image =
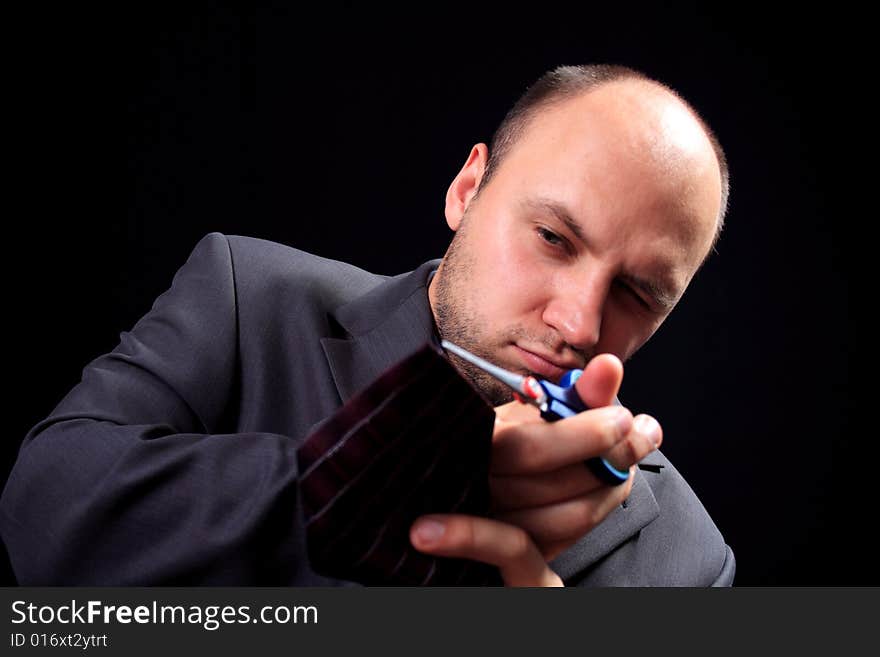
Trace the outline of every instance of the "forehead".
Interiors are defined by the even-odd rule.
[[[546,198],[567,208],[576,222],[593,224],[601,220],[611,222],[623,236],[634,231],[671,239],[695,269],[709,248],[715,232],[720,206],[721,184],[715,152],[699,124],[680,101],[664,91],[638,83],[610,83],[591,92],[555,104],[535,114],[499,166],[500,185],[519,202]]]

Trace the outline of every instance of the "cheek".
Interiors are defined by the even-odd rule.
[[[485,303],[492,303],[494,299],[504,304],[510,304],[512,299],[520,298],[526,291],[530,281],[535,278],[533,266],[521,237],[516,235],[503,221],[480,237],[482,241],[476,261],[483,290],[486,294]]]
[[[548,293],[552,286],[552,271],[547,271],[543,264],[535,259],[535,253],[520,239],[498,244],[505,244],[494,267],[494,275],[496,282],[495,294],[504,299],[504,304],[508,314],[518,316],[540,310],[546,302]]]
[[[532,308],[536,306],[535,295],[530,285],[529,277],[514,263],[508,262],[500,263],[496,262],[494,267],[486,269],[485,283],[480,290],[474,290],[474,297],[477,304],[488,317],[490,323],[505,325],[515,323]]]
[[[485,324],[498,331],[513,326],[530,326],[533,322],[532,315],[539,316],[552,284],[552,270],[548,270],[545,263],[536,256],[535,245],[528,241],[529,236],[515,221],[497,221],[492,226],[484,225],[479,235],[475,235],[473,255],[474,275],[469,296]]]

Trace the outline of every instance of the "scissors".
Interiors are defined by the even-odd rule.
[[[568,370],[562,377],[559,385],[531,376],[523,376],[495,365],[446,340],[442,340],[441,344],[444,348],[476,366],[511,388],[517,401],[534,405],[540,410],[541,417],[551,423],[589,409],[581,400],[575,388],[575,383],[582,373],[581,369]],[[594,457],[584,461],[588,468],[602,482],[611,485],[623,484],[629,477],[629,471],[618,469],[602,457]]]

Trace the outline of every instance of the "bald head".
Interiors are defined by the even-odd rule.
[[[632,174],[628,179],[632,189],[619,189],[619,195],[632,195],[649,186],[655,191],[655,203],[664,204],[668,215],[685,219],[669,226],[680,231],[680,237],[706,256],[717,238],[723,213],[724,182],[715,150],[700,121],[680,98],[661,85],[641,79],[622,79],[607,83],[590,91],[558,103],[533,120],[532,127],[555,120],[569,123],[569,138],[587,140],[584,170],[585,177],[596,177],[592,169],[599,166],[631,170]],[[591,161],[589,153],[603,149],[608,156],[604,162]]]
[[[511,109],[494,134],[485,171],[480,186],[488,184],[510,151],[535,119],[566,103],[588,95],[601,97],[602,103],[589,103],[584,106],[583,120],[588,121],[598,117],[592,112],[606,112],[605,119],[619,118],[619,127],[625,130],[627,122],[633,122],[633,131],[648,128],[640,134],[631,131],[630,137],[646,157],[668,168],[671,174],[679,174],[696,165],[702,167],[710,163],[717,173],[719,184],[719,206],[711,245],[715,243],[722,229],[728,203],[729,176],[725,154],[713,132],[694,109],[671,88],[631,68],[608,65],[561,66],[545,74],[529,88]],[[707,148],[712,154],[712,158],[705,158]]]

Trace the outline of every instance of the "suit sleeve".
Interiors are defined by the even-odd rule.
[[[302,535],[296,516],[296,465],[294,440],[278,434],[223,432],[234,426],[226,417],[238,406],[238,349],[236,293],[232,262],[227,239],[216,232],[201,240],[162,296],[111,353],[101,356],[84,369],[82,379],[49,416],[28,432],[0,501],[0,526],[18,582],[23,585],[115,585],[280,584],[303,581]]]
[[[725,557],[721,571],[716,579],[711,584],[712,587],[729,587],[733,585],[735,574],[735,557],[730,547],[725,544]]]

